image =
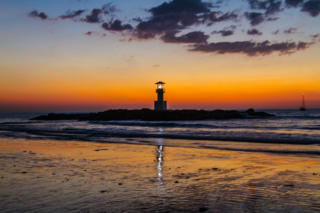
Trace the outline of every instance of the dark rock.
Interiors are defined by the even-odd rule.
[[[245,112],[249,114],[250,113],[254,113],[256,111],[252,108],[249,109]]]
[[[118,183],[118,185],[122,185],[122,183]]]
[[[173,120],[199,120],[214,119],[218,120],[247,118],[248,116],[255,117],[262,117],[271,116],[273,115],[263,112],[256,112],[252,109],[248,110],[245,112],[241,112],[233,110],[178,110],[156,111],[148,109],[135,110],[119,109],[109,110],[103,112],[93,113],[75,113],[63,114],[50,113],[47,115],[42,115],[31,119],[34,120],[93,120],[97,121],[110,120],[140,120],[153,121],[162,120],[166,121]]]
[[[264,112],[257,112],[253,109],[251,108],[246,111],[245,112],[245,116],[250,118],[254,118],[269,117],[274,116],[274,115]]]
[[[107,190],[101,190],[100,193],[104,193],[108,191]]]

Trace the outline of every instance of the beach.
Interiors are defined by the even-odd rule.
[[[311,154],[294,154],[236,151],[200,148],[173,147],[161,145],[143,145],[54,140],[0,138],[0,203],[1,212],[316,212],[320,211],[320,156]]]

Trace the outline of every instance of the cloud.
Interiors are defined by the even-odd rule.
[[[265,20],[268,21],[275,21],[279,20],[279,17],[269,17]]]
[[[280,11],[281,9],[281,1],[275,1],[271,0],[270,2],[269,0],[269,4],[267,8],[266,9],[265,14],[268,15],[274,14]]]
[[[46,20],[48,17],[46,13],[42,12],[38,12],[37,10],[34,10],[29,13],[29,17],[35,18],[39,18],[43,20]]]
[[[291,34],[296,32],[297,30],[297,28],[291,28],[293,27],[289,28],[288,29],[283,31],[285,34]]]
[[[247,34],[250,35],[263,35],[261,34],[263,33],[258,30],[254,28],[252,29],[247,31]]]
[[[85,22],[92,23],[97,23],[101,22],[101,18],[100,18],[104,13],[105,12],[101,9],[93,9],[89,15],[88,14],[84,20]]]
[[[213,31],[214,34],[221,34],[221,36],[225,36],[224,37],[233,35],[234,33],[234,31],[230,30],[221,30],[219,31]]]
[[[274,35],[275,35],[279,34],[280,30],[276,30],[271,33]]]
[[[296,7],[302,3],[304,1],[302,0],[285,0],[286,5],[290,7]]]
[[[302,42],[294,43],[296,42],[288,42],[272,43],[266,40],[267,41],[256,43],[258,42],[246,41],[224,42],[211,43],[205,44],[195,44],[191,50],[192,51],[205,52],[209,53],[210,52],[214,52],[219,54],[234,53],[240,53],[245,54],[249,56],[266,55],[270,54],[274,52],[278,52],[280,54],[289,54],[299,50],[305,49],[310,46],[310,43]]]
[[[268,15],[273,14],[279,11],[280,11],[281,7],[281,1],[273,0],[248,0],[248,2],[250,6],[251,9],[258,10],[265,10],[265,14]]]
[[[310,0],[306,2],[305,2],[302,7],[302,11],[306,12],[313,17],[315,17],[319,15],[320,11],[320,1],[318,0]]]
[[[209,36],[200,31],[194,31],[180,36],[176,36],[176,33],[178,32],[168,32],[160,38],[165,42],[170,43],[206,43]]]
[[[157,36],[161,36],[165,35],[164,38],[169,37],[171,38],[173,32],[180,31],[185,29],[193,25],[206,23],[210,25],[216,22],[220,22],[235,19],[239,16],[234,12],[229,12],[223,13],[219,11],[211,11],[213,5],[209,3],[204,2],[201,0],[173,0],[161,4],[148,10],[152,15],[146,20],[139,20],[135,32],[137,37],[141,39],[149,39],[153,38]]]
[[[81,15],[85,10],[78,10],[74,11],[66,11],[68,12],[64,15],[61,15],[60,18],[63,19],[71,19]]]
[[[294,43],[296,42],[276,42],[264,41],[264,42],[252,40],[248,41],[237,41],[231,40],[236,32],[234,25],[224,28],[219,28],[214,31],[210,26],[218,22],[231,21],[237,21],[239,28],[243,26],[239,17],[244,16],[250,23],[252,29],[240,29],[248,35],[255,36],[263,35],[255,26],[270,21],[276,21],[279,19],[274,14],[289,7],[301,7],[301,10],[308,13],[314,17],[319,15],[320,11],[320,0],[244,0],[244,4],[249,3],[250,11],[237,10],[224,12],[217,10],[214,3],[207,3],[217,1],[200,0],[163,0],[159,5],[145,10],[149,13],[149,17],[132,19],[132,23],[123,23],[123,19],[115,18],[114,12],[118,9],[110,3],[105,5],[100,8],[95,8],[84,14],[84,10],[67,11],[64,15],[59,16],[59,19],[72,19],[76,21],[75,17],[81,16],[81,21],[89,23],[98,23],[104,30],[118,32],[125,31],[130,40],[135,39],[159,39],[167,43],[191,44],[193,51],[206,52],[214,52],[222,54],[229,53],[242,53],[250,56],[261,55],[267,55],[277,51],[280,54],[287,54],[310,47],[311,42],[317,42],[310,37],[309,41]],[[214,34],[220,34],[221,36],[230,38],[229,41],[208,43],[210,36],[205,33],[210,31]],[[45,13],[34,10],[28,16],[38,18],[43,20],[49,18]],[[287,34],[293,33],[298,29],[294,28],[290,28],[286,30],[278,30],[271,33],[276,36],[281,32]],[[94,35],[103,37],[107,34],[89,31],[85,35],[90,36]],[[219,4],[224,1],[219,0]],[[259,37],[250,37],[254,39]]]
[[[251,25],[254,26],[259,24],[265,21],[275,21],[279,19],[277,17],[273,17],[273,15],[281,11],[282,10],[281,5],[282,5],[282,1],[276,0],[248,0],[249,5],[251,9],[256,11],[254,11],[246,12],[245,15],[250,22]]]
[[[106,34],[104,33],[89,31],[85,33],[84,34],[84,35],[89,36],[96,36],[101,38],[106,37]]]
[[[213,11],[211,12],[203,15],[203,17],[204,21],[208,21],[210,22],[209,25],[213,24],[213,23],[225,21],[231,20],[235,20],[239,17],[238,16],[234,11],[230,12],[223,13],[219,11]]]
[[[151,18],[150,20],[141,22],[137,25],[136,29],[137,33],[137,36],[144,39],[153,38],[157,35],[162,34],[166,32],[171,31],[181,30],[198,22],[198,18],[195,14],[181,13],[178,13],[174,14],[169,14],[161,16],[156,16]]]
[[[254,26],[259,24],[263,22],[264,21],[264,17],[262,13],[256,12],[246,12],[245,15],[248,20],[249,20],[251,25]]]
[[[154,16],[160,16],[177,13],[197,14],[199,13],[210,12],[209,8],[211,7],[211,3],[205,3],[200,0],[172,0],[172,1],[168,3],[166,2],[156,7],[152,8],[149,10],[152,14]]]
[[[157,35],[160,35],[165,33],[184,29],[185,28],[194,24],[199,23],[199,18],[197,15],[201,13],[206,13],[210,11],[211,4],[202,2],[202,0],[173,0],[168,3],[166,2],[158,6],[152,8],[148,10],[152,15],[147,21],[142,21],[137,25],[136,30],[136,35],[138,38],[145,39],[153,38]]]
[[[230,25],[232,26],[227,27],[222,30],[218,31],[214,31],[211,33],[216,34],[221,34],[221,36],[225,36],[224,37],[233,35],[234,33],[235,28],[236,30],[236,26],[234,25]]]
[[[123,23],[119,20],[117,19],[113,21],[112,21],[109,23],[103,23],[102,26],[105,30],[118,31],[128,30],[132,30],[134,28],[129,24],[121,24]]]
[[[102,16],[108,14],[108,15],[112,15],[118,9],[111,3],[109,3],[104,5],[103,4],[102,8],[96,8],[92,9],[91,13],[88,15],[86,17],[83,21],[90,23],[99,23],[103,21],[102,18]]]

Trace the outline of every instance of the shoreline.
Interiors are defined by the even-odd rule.
[[[0,187],[0,207],[5,213],[30,211],[35,212],[162,212],[170,211],[177,212],[246,212],[250,211],[263,212],[289,212],[293,211],[306,212],[319,211],[320,178],[320,160],[319,156],[299,155],[287,155],[263,153],[252,153],[233,151],[177,147],[124,144],[108,144],[85,142],[46,140],[6,139],[0,138]],[[24,202],[13,202],[18,199]]]
[[[278,143],[276,142],[268,143],[252,141],[243,141],[221,140],[214,140],[192,139],[161,138],[127,137],[111,137],[104,140],[91,140],[76,138],[58,138],[54,137],[48,138],[47,136],[42,138],[41,136],[37,138],[35,137],[27,137],[0,136],[0,140],[2,139],[31,140],[39,141],[43,140],[48,141],[78,142],[87,143],[110,144],[132,145],[143,146],[162,146],[176,148],[206,149],[226,151],[256,153],[260,153],[292,155],[320,155],[320,147],[316,144],[310,144]],[[152,139],[150,140],[144,140],[146,139]],[[202,143],[198,143],[199,140]]]
[[[84,129],[82,132],[81,129],[75,131],[71,129],[56,130],[40,129],[33,129],[26,126],[21,127],[17,126],[12,128],[11,123],[8,124],[3,124],[0,128],[0,137],[23,138],[38,138],[42,139],[51,138],[58,140],[72,140],[91,141],[106,142],[110,138],[134,138],[155,139],[159,138],[166,139],[188,140],[211,141],[224,141],[256,143],[269,144],[277,144],[300,145],[313,145],[320,144],[320,139],[304,138],[300,140],[293,139],[269,138],[261,138],[245,136],[237,137],[238,138],[227,135],[221,136],[206,136],[178,135],[165,133],[157,134],[124,133],[108,132]],[[21,125],[21,122],[16,124]],[[22,133],[17,135],[16,133]]]

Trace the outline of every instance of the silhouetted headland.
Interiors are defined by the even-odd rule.
[[[214,119],[219,120],[232,119],[255,118],[260,118],[269,117],[274,115],[264,112],[257,112],[252,109],[242,112],[234,110],[211,110],[213,111],[205,110],[175,110],[159,111],[147,109],[132,110],[124,109],[113,109],[102,112],[92,113],[50,113],[46,115],[42,115],[31,119],[34,120],[134,120],[157,121],[186,120],[207,120]]]

